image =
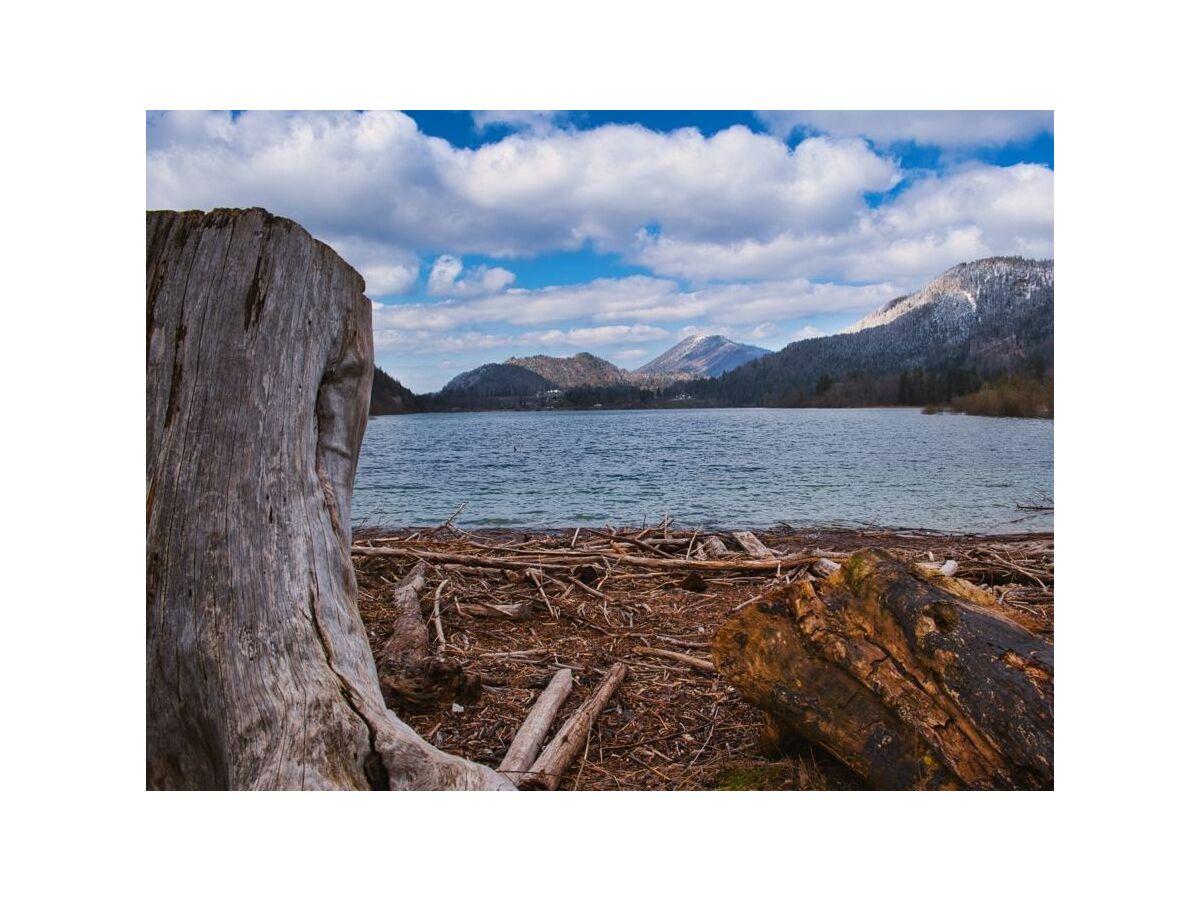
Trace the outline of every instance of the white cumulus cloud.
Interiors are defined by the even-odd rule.
[[[1043,258],[1053,256],[1053,171],[1042,165],[1023,164],[1004,167],[974,164],[937,174],[927,174],[887,205],[860,211],[848,227],[816,233],[785,231],[765,240],[749,239],[733,242],[690,241],[661,234],[641,233],[631,258],[661,274],[690,280],[811,278],[840,279],[859,282],[889,280],[911,290],[956,263],[991,255],[1020,255]]]
[[[352,236],[340,236],[329,240],[330,245],[365,278],[367,295],[382,296],[405,293],[415,285],[419,277],[420,261],[414,253],[379,242]]]
[[[592,247],[647,267],[657,275],[690,279],[856,278],[867,268],[883,279],[932,277],[958,251],[1042,252],[1049,247],[1047,219],[1052,202],[1053,173],[1044,166],[979,166],[975,172],[921,177],[877,208],[865,198],[897,187],[905,177],[896,160],[868,146],[860,134],[881,140],[913,135],[925,140],[987,142],[1046,126],[1046,114],[938,113],[907,119],[900,113],[810,114],[830,133],[807,138],[791,149],[777,137],[735,126],[709,136],[688,128],[662,134],[636,125],[610,125],[584,130],[526,130],[470,150],[421,133],[411,118],[399,112],[285,113],[251,111],[236,117],[223,113],[160,113],[148,117],[147,188],[149,206],[175,208],[260,205],[296,220],[336,247],[354,241],[391,249],[398,259],[390,263],[350,261],[378,267],[372,280],[392,292],[406,280],[411,253],[480,254],[503,258]],[[496,290],[504,268],[451,281],[444,294],[457,296]],[[893,272],[885,268],[890,258],[902,264]]]
[[[553,331],[556,339],[564,337],[575,343],[627,341],[663,334],[661,324],[703,319],[712,327],[735,326],[765,328],[778,321],[831,313],[856,313],[868,311],[904,292],[888,282],[862,286],[812,282],[802,279],[766,282],[712,285],[687,291],[674,281],[637,276],[618,279],[600,279],[577,285],[544,288],[534,291],[511,289],[495,295],[463,300],[376,305],[374,317],[377,330],[403,330],[431,334],[496,323],[532,326],[584,320],[594,323],[595,327]]]
[[[791,149],[775,137],[736,126],[707,137],[694,128],[662,133],[634,125],[611,125],[585,130],[515,133],[476,149],[462,149],[421,133],[411,118],[399,112],[287,113],[250,111],[239,115],[162,113],[148,118],[147,201],[152,208],[201,208],[260,205],[300,222],[317,236],[332,243],[353,237],[416,253],[479,254],[508,257],[593,246],[600,251],[627,254],[636,248],[644,229],[687,242],[765,241],[783,232],[817,233],[846,227],[864,207],[863,194],[889,190],[902,176],[894,160],[873,151],[859,138],[812,137]]]
[[[428,294],[439,296],[457,296],[462,297],[497,292],[507,287],[515,280],[515,276],[511,271],[498,267],[477,266],[464,273],[463,261],[456,257],[444,254],[437,259],[432,266],[428,279]]]

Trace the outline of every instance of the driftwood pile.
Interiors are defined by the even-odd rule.
[[[744,691],[713,665],[712,639],[722,625],[803,584],[821,584],[863,546],[883,547],[910,566],[924,564],[980,591],[1002,616],[1046,637],[1052,632],[1053,544],[1047,535],[995,538],[843,530],[714,533],[676,528],[668,521],[645,529],[573,529],[554,534],[460,531],[451,524],[417,531],[358,533],[353,547],[362,613],[376,656],[386,699],[411,726],[440,748],[499,769],[522,787],[581,789],[854,788],[874,783],[830,748],[791,731],[781,745],[778,720],[746,702]],[[406,644],[404,633],[424,639]]]

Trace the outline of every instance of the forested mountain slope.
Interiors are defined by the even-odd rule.
[[[848,378],[866,379],[936,373],[948,379],[972,377],[976,382],[1009,372],[1045,373],[1053,367],[1053,262],[1007,257],[984,259],[954,267],[917,292],[889,302],[843,333],[800,341],[711,380],[694,382],[689,389],[694,396],[731,404],[788,403],[803,395],[819,394],[831,384]],[[970,389],[964,382],[955,393]]]

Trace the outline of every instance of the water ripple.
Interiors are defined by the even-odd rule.
[[[682,525],[763,527],[782,522],[794,525],[872,524],[965,531],[1050,530],[1051,515],[1027,516],[1013,506],[1053,490],[1053,425],[1052,421],[921,415],[916,409],[784,410],[745,409],[449,414],[380,417],[370,420],[361,452],[352,513],[356,524],[425,525],[440,523],[464,501],[468,504],[457,521],[467,527],[561,528],[586,523],[635,524],[671,513]]]

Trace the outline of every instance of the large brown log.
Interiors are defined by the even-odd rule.
[[[357,601],[349,548],[351,491],[367,413],[373,366],[371,306],[358,273],[295,223],[258,209],[147,213],[147,785],[166,789],[423,788],[512,788],[509,780],[483,767],[432,748],[385,707]]]
[[[1051,788],[1053,784],[1053,646],[997,612],[914,576],[902,563],[882,551],[867,550],[854,555],[840,570],[817,585],[798,581],[729,619],[714,637],[713,654],[719,673],[734,683],[749,702],[767,711],[770,727],[788,739],[797,737],[825,748],[871,785],[880,788]]]

